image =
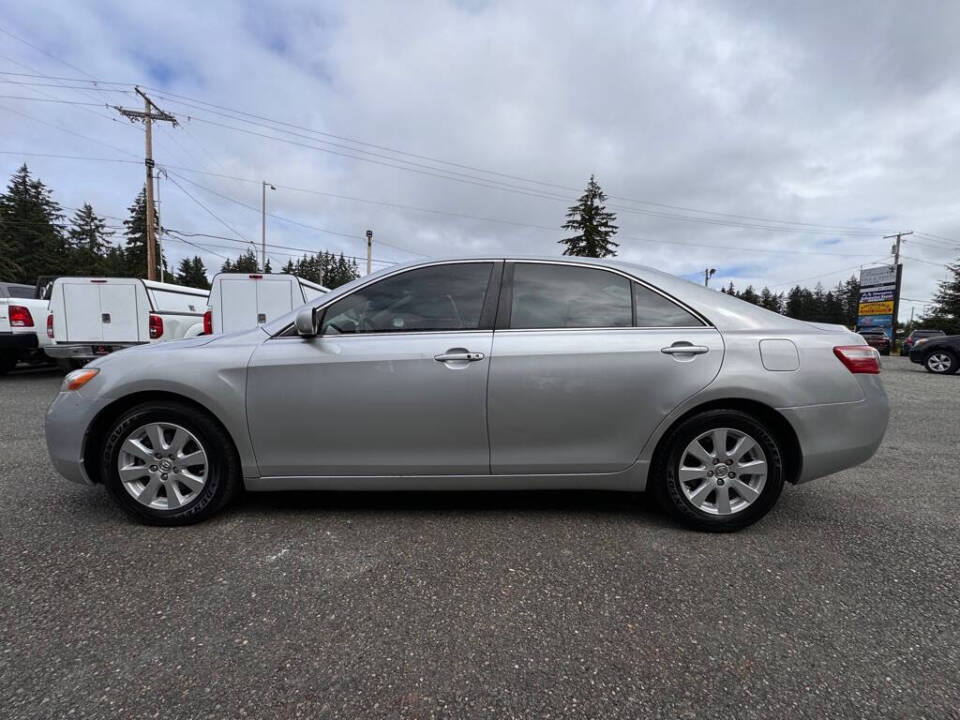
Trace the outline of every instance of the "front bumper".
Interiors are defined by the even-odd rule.
[[[890,411],[889,402],[878,375],[859,375],[858,379],[864,392],[864,399],[858,401],[779,409],[796,432],[803,455],[802,471],[796,482],[802,483],[861,464],[873,456],[882,441],[888,422]]]
[[[54,467],[63,477],[72,482],[89,485],[94,484],[85,471],[83,464],[83,455],[86,431],[93,416],[91,404],[79,391],[59,393],[48,409],[45,421],[45,434],[49,456]]]
[[[73,344],[52,343],[43,347],[44,352],[49,356],[56,359],[68,359],[91,360],[97,357],[102,357],[104,353],[97,353],[93,351],[98,345],[111,348],[110,352],[114,352],[123,349],[139,345],[135,343],[95,343]]]
[[[37,335],[33,332],[18,333],[8,332],[0,333],[0,350],[28,350],[38,348],[38,340]]]

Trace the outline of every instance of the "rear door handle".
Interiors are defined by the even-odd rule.
[[[469,361],[471,362],[483,360],[485,356],[483,352],[455,351],[448,351],[448,352],[436,355],[434,359],[439,362],[456,361]]]
[[[709,353],[709,348],[705,346],[693,345],[674,345],[662,348],[661,352],[665,354],[672,355],[687,354],[694,355]]]

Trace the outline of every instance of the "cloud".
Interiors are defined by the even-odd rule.
[[[887,253],[889,230],[913,229],[960,238],[960,205],[954,192],[960,171],[960,89],[955,85],[960,49],[950,33],[960,19],[960,8],[949,4],[739,2],[699,3],[407,2],[234,4],[229,2],[47,3],[44,8],[3,0],[1,25],[72,67],[4,35],[0,70],[113,80],[144,83],[181,122],[181,128],[159,127],[154,139],[157,162],[245,178],[247,183],[179,171],[183,177],[254,208],[249,209],[173,177],[243,237],[259,242],[260,180],[267,179],[282,188],[267,197],[269,210],[301,224],[269,219],[271,244],[364,254],[364,230],[374,228],[376,255],[384,261],[463,253],[558,253],[563,215],[593,172],[619,215],[621,256],[695,278],[704,266],[718,267],[718,278],[761,286],[817,276],[828,286]],[[142,156],[143,130],[120,121],[111,109],[0,98],[1,149],[139,160]],[[142,166],[0,155],[0,171],[10,173],[24,158],[66,206],[89,201],[102,213],[121,217],[142,183]],[[163,93],[172,93],[421,156],[402,155],[288,127],[284,142],[226,129],[223,124],[270,136],[282,134],[223,116]],[[161,183],[165,226],[231,236],[229,229],[169,182]],[[3,84],[3,94],[138,106],[134,94]],[[904,295],[926,299],[943,273],[936,265],[907,260]],[[917,238],[904,244],[906,254],[934,263],[955,259],[960,246]],[[870,234],[833,233],[813,225],[861,227]],[[171,242],[167,249],[174,260],[197,250]],[[213,252],[232,254],[208,241],[207,266],[222,262]],[[328,196],[290,191],[290,187],[316,189]],[[785,227],[769,218],[810,224]],[[109,147],[64,132],[79,132]]]

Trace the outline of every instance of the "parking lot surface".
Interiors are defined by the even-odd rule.
[[[610,493],[250,494],[212,522],[168,530],[132,524],[99,489],[76,486],[59,479],[48,462],[42,430],[43,414],[61,379],[53,372],[18,372],[0,380],[0,563],[0,715],[7,718],[119,717],[500,718],[960,718],[960,376],[936,377],[897,357],[884,359],[884,380],[893,405],[890,429],[877,456],[858,468],[785,491],[778,505],[760,524],[734,535],[697,535],[662,516],[648,499]]]

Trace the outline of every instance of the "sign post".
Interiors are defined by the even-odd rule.
[[[860,291],[857,326],[858,330],[867,327],[881,327],[891,340],[891,348],[895,335],[895,323],[900,275],[899,268],[890,265],[862,269],[860,277]]]

